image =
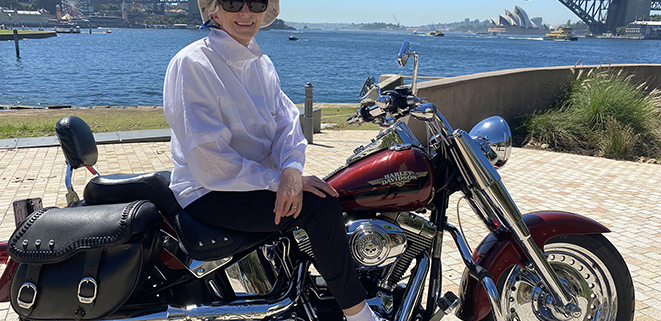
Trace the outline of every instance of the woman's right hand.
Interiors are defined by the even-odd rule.
[[[325,198],[327,194],[333,197],[338,197],[339,195],[338,193],[331,185],[315,176],[305,176],[302,178],[303,186],[303,191],[310,192],[320,197]]]
[[[298,170],[291,168],[287,168],[283,170],[278,188],[274,210],[275,216],[275,223],[277,226],[280,222],[281,218],[293,215],[295,219],[300,213],[302,206],[302,193],[304,185],[302,182],[302,174]]]

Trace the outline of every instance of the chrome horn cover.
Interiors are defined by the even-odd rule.
[[[474,141],[478,144],[491,164],[497,169],[505,165],[510,156],[512,147],[512,136],[509,125],[507,123],[502,117],[497,116],[493,116],[483,120],[471,129],[469,134]]]

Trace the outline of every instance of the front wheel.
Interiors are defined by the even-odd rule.
[[[576,300],[575,304],[579,306],[582,312],[569,316],[554,308],[551,296],[541,282],[535,271],[525,267],[515,266],[498,284],[502,307],[506,320],[530,321],[535,320],[579,320],[632,321],[634,314],[634,292],[632,280],[628,269],[622,257],[612,244],[602,235],[565,235],[555,237],[548,241],[544,248],[544,253],[561,282]]]

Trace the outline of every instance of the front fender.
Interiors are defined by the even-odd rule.
[[[527,225],[536,244],[541,249],[550,238],[560,235],[583,234],[598,234],[611,232],[608,228],[593,220],[573,213],[553,211],[541,211],[523,215],[523,220]],[[496,284],[504,271],[514,265],[524,266],[528,260],[525,255],[509,233],[503,233],[495,236],[491,234],[482,241],[473,254],[473,260],[479,265],[490,271]],[[462,320],[469,321],[483,320],[492,310],[486,293],[481,283],[464,272],[460,286],[461,305],[455,314]]]

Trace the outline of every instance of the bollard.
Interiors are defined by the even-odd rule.
[[[15,29],[13,29],[14,40],[15,42],[16,57],[19,58],[20,58],[19,41],[18,31]]]
[[[309,144],[313,144],[313,134],[314,130],[313,125],[313,87],[309,81],[305,86],[305,109],[303,129],[304,135]]]

